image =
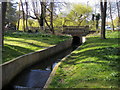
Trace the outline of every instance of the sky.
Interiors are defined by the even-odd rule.
[[[92,6],[100,0],[67,0],[70,2],[78,3],[82,3],[87,4],[87,3]]]

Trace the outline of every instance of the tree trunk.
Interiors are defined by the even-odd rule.
[[[117,0],[116,1],[118,14],[118,26],[120,26],[120,5],[119,7],[120,4],[120,0],[118,3]]]
[[[25,16],[24,9],[23,5],[22,0],[20,0],[22,8],[23,18],[23,29],[25,33]]]
[[[46,9],[46,2],[41,2],[41,11],[40,22],[40,26],[42,30],[45,30],[45,21]]]
[[[114,30],[114,25],[113,20],[111,7],[111,3],[109,1],[110,11],[110,15],[112,24],[113,32]]]
[[[2,5],[1,3],[0,12],[0,50],[3,50],[2,49],[2,44],[3,46],[2,39],[3,41],[2,32],[3,28],[2,27]],[[0,51],[0,52],[1,52],[2,51]]]
[[[106,19],[106,15],[107,5],[107,1],[105,0],[104,5],[103,4],[102,0],[101,0],[100,4],[101,10],[101,20],[102,18],[101,27],[101,37],[102,39],[106,39],[105,35],[105,31]]]
[[[2,10],[2,33],[0,35],[1,40],[0,41],[0,47],[1,45],[3,49],[4,45],[4,35],[5,23],[5,19],[7,6],[7,2],[2,2],[2,6],[1,4]],[[2,37],[2,38],[1,39],[1,37]]]
[[[98,30],[100,17],[100,16],[99,12],[96,16],[96,30]]]
[[[53,12],[54,2],[50,2],[50,10],[51,8],[50,17],[50,24],[52,33],[55,34],[53,24]]]
[[[18,18],[18,23],[17,30],[19,30],[20,20],[20,4],[19,2],[19,7]]]
[[[28,30],[28,2],[25,0],[26,8],[26,30]]]
[[[51,32],[51,28],[46,19],[45,18],[45,22]]]
[[[96,30],[98,30],[99,21],[97,19],[96,22]]]

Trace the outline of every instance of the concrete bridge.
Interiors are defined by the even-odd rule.
[[[73,38],[73,44],[78,45],[82,44],[82,39],[83,41],[82,37],[85,36],[90,33],[89,28],[89,26],[64,26],[63,28],[63,32],[64,34],[68,34],[72,36]]]

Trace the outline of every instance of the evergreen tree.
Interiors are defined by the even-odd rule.
[[[16,10],[16,6],[13,4],[15,3],[9,2],[7,4],[6,16],[5,21],[5,25],[7,25],[9,29],[15,29],[16,24],[17,20]]]

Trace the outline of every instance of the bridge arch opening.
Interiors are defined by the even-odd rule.
[[[81,39],[81,38],[77,36],[73,36],[72,45],[81,45],[82,44]]]

